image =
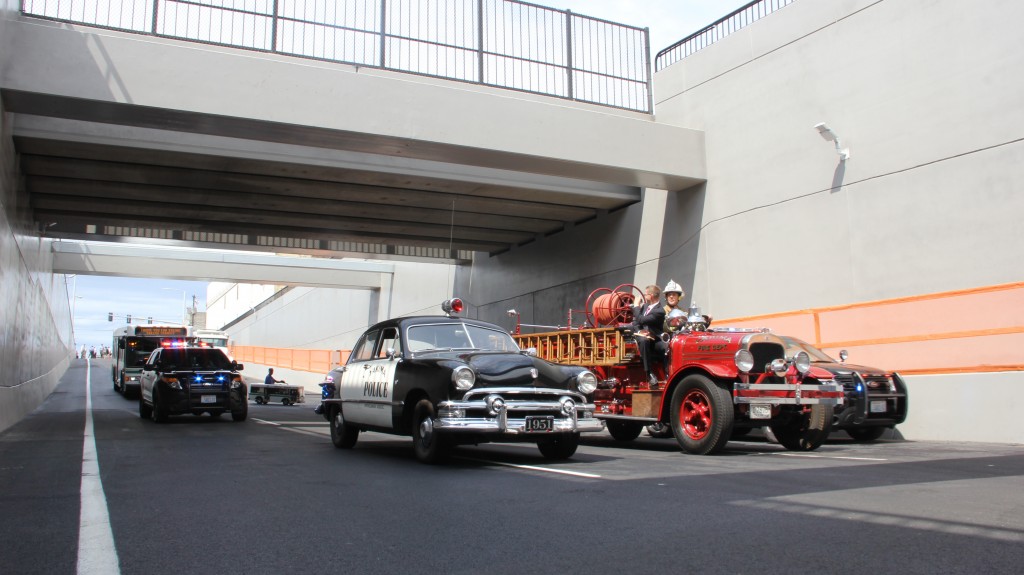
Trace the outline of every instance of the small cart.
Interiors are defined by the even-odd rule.
[[[275,402],[279,402],[283,405],[291,405],[297,403],[305,403],[304,387],[297,385],[275,384],[264,384],[254,383],[250,385],[250,397],[258,404],[269,404]]]

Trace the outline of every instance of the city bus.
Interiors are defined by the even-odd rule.
[[[153,350],[164,344],[185,344],[193,341],[189,327],[168,325],[128,325],[114,330],[111,349],[112,355],[111,363],[113,388],[126,396],[138,393],[142,368],[146,360]]]
[[[194,329],[192,335],[196,343],[200,345],[207,345],[221,350],[229,359],[233,359],[228,349],[229,336],[227,332],[218,330],[202,329]]]

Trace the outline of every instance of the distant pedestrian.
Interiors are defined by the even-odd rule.
[[[278,380],[274,378],[273,374],[274,370],[273,368],[268,368],[268,374],[265,379],[265,385],[272,385],[276,383],[285,383],[285,380]]]

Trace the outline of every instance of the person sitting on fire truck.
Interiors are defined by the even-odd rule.
[[[685,294],[680,285],[671,279],[666,285],[663,292],[666,303],[663,308],[665,315],[665,319],[663,325],[663,332],[670,335],[677,330],[671,327],[668,321],[668,317],[673,311],[678,310],[684,311],[679,306],[681,299]],[[667,351],[667,342],[660,342],[661,351],[663,358],[666,377],[669,375],[669,365],[670,357]]]
[[[652,370],[652,357],[656,357],[659,350],[664,354],[664,343],[661,339],[665,317],[665,309],[659,305],[661,290],[657,285],[650,285],[645,288],[645,300],[643,304],[634,308],[632,329],[642,361],[646,376],[652,388],[657,388],[657,379]]]
[[[678,329],[678,327],[671,327],[669,319],[673,311],[678,310],[684,314],[689,322],[691,315],[695,309],[703,320],[704,328],[707,328],[712,323],[712,316],[705,314],[699,314],[699,309],[692,304],[690,310],[680,307],[681,298],[686,295],[679,284],[670,279],[663,292],[667,303],[664,307],[665,313],[665,320],[662,331],[670,337],[664,337],[667,341]],[[667,375],[668,359],[667,355],[665,361]]]

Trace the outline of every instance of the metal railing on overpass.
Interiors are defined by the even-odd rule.
[[[685,38],[658,52],[655,59],[655,67],[658,71],[692,54],[766,16],[790,4],[796,0],[755,0]]]
[[[21,0],[24,15],[110,29],[450,79],[648,113],[652,111],[649,30],[512,0],[349,0],[342,2],[323,0]]]

